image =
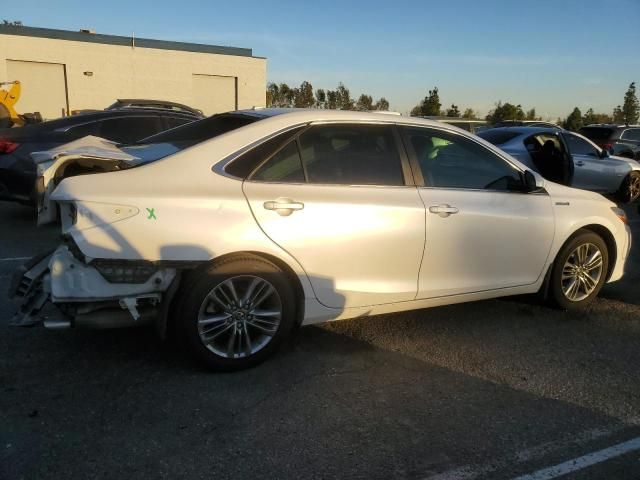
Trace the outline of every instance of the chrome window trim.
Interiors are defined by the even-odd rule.
[[[420,189],[431,190],[442,190],[472,192],[496,193],[507,194],[530,195],[549,195],[545,188],[543,187],[531,192],[512,190],[483,189],[472,188],[456,187],[444,187],[422,186],[416,187]]]

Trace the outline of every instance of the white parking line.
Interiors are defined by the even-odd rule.
[[[570,460],[555,466],[539,470],[533,473],[518,477],[513,480],[551,480],[568,474],[603,462],[636,450],[640,450],[640,436],[634,439]]]
[[[21,261],[24,261],[29,259],[32,257],[9,257],[7,258],[0,258],[0,262]]]

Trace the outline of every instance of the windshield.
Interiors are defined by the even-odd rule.
[[[205,141],[255,122],[263,118],[248,115],[224,113],[192,122],[151,136],[129,145],[120,145],[120,149],[140,159],[131,162],[128,166],[134,166],[158,160]]]
[[[501,145],[520,135],[522,133],[511,130],[505,131],[506,130],[488,129],[477,133],[478,136],[491,143],[495,145]]]
[[[606,140],[613,134],[613,129],[609,128],[597,127],[587,127],[580,129],[580,133],[586,137],[592,140],[598,141],[599,140]]]

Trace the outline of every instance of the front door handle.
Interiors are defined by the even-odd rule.
[[[287,216],[291,215],[294,211],[298,210],[302,210],[304,208],[304,204],[300,202],[297,202],[288,198],[279,198],[272,201],[266,201],[263,205],[266,210],[272,210],[282,216]]]
[[[459,212],[459,209],[451,206],[447,204],[442,204],[429,207],[429,212],[436,214],[443,218],[445,218],[452,214],[455,214]]]
[[[580,160],[579,160],[574,163],[578,166],[584,166],[584,162]]]

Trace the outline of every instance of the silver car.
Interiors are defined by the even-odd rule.
[[[525,127],[510,127],[508,128],[496,128],[477,133],[480,137],[494,144],[549,180],[576,188],[614,195],[618,201],[627,203],[635,201],[640,195],[640,163],[634,160],[610,155],[588,139],[578,134],[557,128]]]
[[[214,370],[235,370],[248,367],[268,358],[297,326],[541,291],[552,302],[565,309],[581,309],[594,299],[604,284],[622,278],[631,238],[625,212],[600,195],[548,182],[499,149],[458,128],[428,120],[376,113],[308,109],[254,109],[221,114],[182,126],[126,149],[92,137],[44,155],[42,216],[60,220],[64,240],[54,252],[36,257],[16,272],[11,292],[21,305],[14,324],[28,326],[41,319],[50,328],[135,326],[153,323],[160,334],[182,340],[188,351]],[[65,317],[42,318],[41,309],[48,300],[61,309]],[[78,175],[101,170],[106,173]]]

